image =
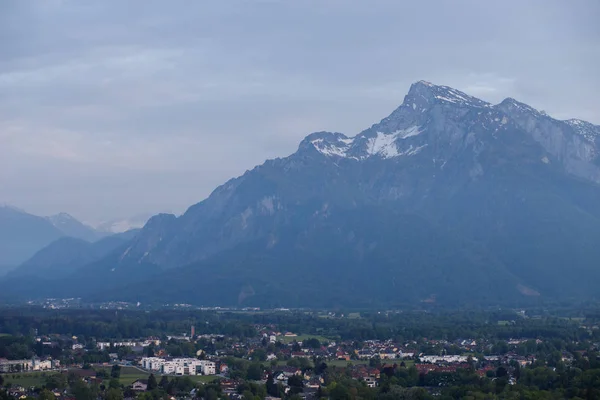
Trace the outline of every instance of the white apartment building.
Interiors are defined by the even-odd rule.
[[[200,360],[193,358],[177,358],[169,360],[157,357],[146,357],[141,359],[142,367],[146,369],[160,372],[164,374],[177,375],[196,375],[200,374],[205,375],[216,375],[216,366],[214,362],[206,360]]]
[[[0,359],[0,372],[15,372],[28,371],[33,370],[33,364],[32,360],[12,360]]]
[[[60,364],[58,360],[42,360],[35,358],[34,359],[12,360],[0,359],[0,372],[6,373],[9,372],[16,372],[35,371],[48,370],[60,367]]]

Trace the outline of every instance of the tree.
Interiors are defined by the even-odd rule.
[[[508,372],[505,367],[501,366],[496,370],[496,375],[498,378],[505,377],[508,375]]]
[[[103,379],[108,379],[109,377],[109,376],[108,372],[104,369],[98,369],[100,370],[96,371],[96,377]]]
[[[115,378],[111,378],[109,382],[109,388],[115,389],[119,389],[121,386],[119,380]]]
[[[169,380],[167,376],[165,375],[163,375],[158,385],[160,387],[164,390],[166,389],[169,383]]]
[[[106,392],[105,399],[106,400],[123,400],[124,396],[122,390],[120,389],[115,388],[111,388]]]
[[[134,389],[130,387],[126,387],[123,393],[124,397],[131,398],[135,398],[137,394],[135,390],[132,390]]]
[[[330,398],[333,400],[348,400],[351,398],[347,387],[341,384],[337,384],[331,391],[330,394]]]
[[[279,397],[279,391],[277,386],[275,382],[274,383],[274,378],[272,374],[269,374],[266,382],[266,386],[267,394],[270,396],[275,397]]]
[[[303,391],[304,384],[303,383],[303,378],[299,375],[293,375],[288,378],[288,384],[292,393],[299,393]]]
[[[267,354],[265,350],[260,348],[255,350],[254,351],[252,354],[252,359],[258,361],[266,361],[267,357]]]
[[[76,400],[96,400],[97,396],[91,388],[85,383],[80,380],[77,380],[72,387],[72,393]]]
[[[248,367],[247,374],[247,379],[250,380],[260,380],[262,377],[262,367],[257,363],[253,363]]]
[[[47,389],[43,389],[39,394],[38,396],[38,400],[55,400],[56,398],[56,397],[51,391]]]
[[[153,343],[150,344],[150,345],[144,348],[143,353],[148,357],[154,357],[155,355],[155,347]]]
[[[218,400],[219,396],[217,391],[213,388],[211,387],[206,390],[205,400]]]
[[[112,378],[116,378],[116,379],[120,378],[121,372],[121,366],[120,366],[116,364],[112,366],[111,370],[111,374],[110,374]]]
[[[150,391],[151,391],[157,388],[158,386],[156,379],[154,375],[155,374],[150,374],[150,376],[148,378],[147,390]]]
[[[169,381],[164,390],[169,394],[172,395],[174,395],[176,390],[176,378],[174,378]]]
[[[316,338],[310,338],[303,341],[303,347],[316,349],[321,347],[321,345],[320,341]]]
[[[67,376],[66,378],[64,374],[51,374],[53,375],[49,375],[46,379],[45,387],[50,390],[59,389],[59,390],[63,390],[67,385]]]
[[[328,366],[325,362],[321,362],[319,363],[315,363],[314,373],[318,375],[320,375],[326,372],[328,367]]]

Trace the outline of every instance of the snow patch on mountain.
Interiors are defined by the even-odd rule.
[[[385,158],[389,158],[394,157],[398,155],[398,151],[395,143],[396,137],[393,135],[387,135],[381,132],[377,132],[376,137],[370,138],[367,142],[367,154],[372,155],[378,154]]]
[[[594,143],[600,135],[600,126],[595,125],[591,123],[582,120],[576,119],[571,119],[564,121],[567,124],[579,135],[583,137],[588,141]]]
[[[310,141],[316,149],[321,153],[328,156],[333,156],[331,155],[342,157],[346,157],[346,152],[350,149],[349,145],[343,145],[345,143],[341,141],[342,145],[336,145],[335,143],[328,142],[321,138]]]
[[[422,132],[418,126],[414,126],[409,128],[398,130],[392,133],[376,132],[374,136],[368,137],[365,142],[360,134],[351,138],[341,138],[339,137],[334,140],[329,140],[322,138],[311,140],[311,143],[317,151],[324,155],[361,160],[374,156],[378,156],[386,159],[406,155],[411,155],[415,154],[413,146],[409,146],[408,150],[400,151],[398,147],[398,141],[419,135]],[[360,147],[365,146],[363,155],[358,157],[349,155],[349,151]]]
[[[96,226],[96,229],[101,232],[112,233],[122,233],[134,229],[142,228],[146,223],[152,215],[148,214],[141,214],[130,218],[122,219],[117,219],[109,221],[103,222]]]

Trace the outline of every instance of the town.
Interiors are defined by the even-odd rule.
[[[371,394],[405,391],[430,396],[442,395],[447,387],[466,383],[503,390],[516,390],[526,383],[538,382],[540,373],[546,378],[582,363],[595,364],[599,341],[597,326],[571,322],[562,324],[561,331],[553,337],[542,335],[498,337],[510,332],[525,332],[530,324],[540,325],[540,320],[516,316],[513,321],[498,321],[494,327],[482,327],[479,335],[457,336],[455,332],[446,332],[442,337],[430,338],[416,334],[403,337],[393,332],[386,338],[374,329],[372,339],[356,332],[333,335],[283,329],[295,318],[304,319],[305,315],[274,312],[271,318],[285,323],[239,323],[235,317],[223,323],[223,315],[214,314],[222,323],[211,332],[210,321],[204,323],[200,332],[187,321],[176,326],[189,325],[186,332],[164,332],[159,335],[128,338],[58,333],[37,334],[31,338],[25,335],[0,335],[0,372],[7,397],[22,399],[49,396],[54,399],[79,399],[84,395],[75,393],[73,387],[86,386],[79,392],[106,396],[109,390],[119,398],[136,398],[152,393],[174,398],[298,398],[345,398],[341,392]],[[326,319],[321,316],[311,316],[310,324],[336,325],[341,329],[347,325],[358,328],[374,317],[348,316],[330,313]],[[589,338],[576,341],[562,339],[563,332],[572,331]],[[261,313],[243,318],[266,319]],[[400,321],[400,315],[392,314],[385,318]],[[404,315],[405,325],[411,325],[409,317]]]

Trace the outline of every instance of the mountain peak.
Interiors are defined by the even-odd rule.
[[[528,113],[532,114],[536,116],[542,116],[547,114],[542,113],[530,106],[515,99],[511,97],[508,97],[501,102],[498,106],[499,108],[509,112]]]
[[[346,153],[349,149],[352,139],[340,133],[323,132],[316,132],[309,135],[302,141],[299,147],[300,149],[313,148],[319,152],[326,155],[335,155],[345,157]]]
[[[49,216],[48,219],[54,224],[64,224],[73,221],[77,221],[74,217],[69,214],[65,212],[60,212],[60,213],[53,215]]]
[[[451,87],[440,85],[436,85],[427,81],[422,80],[412,84],[407,95],[404,100],[403,106],[411,106],[414,110],[426,108],[434,104],[451,104],[456,106],[469,107],[490,107],[490,104]]]

